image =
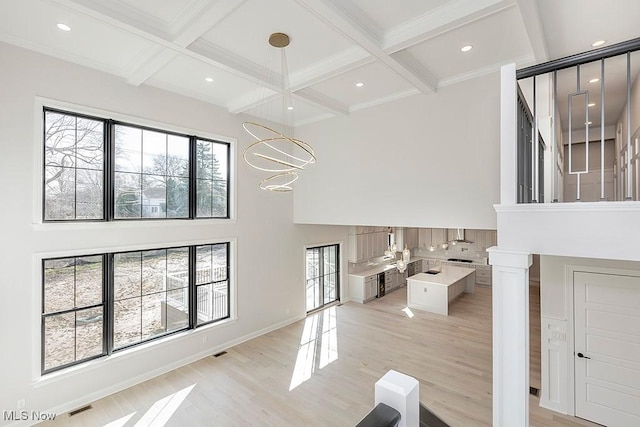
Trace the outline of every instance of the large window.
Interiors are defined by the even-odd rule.
[[[323,306],[334,302],[339,299],[340,260],[339,255],[339,244],[319,247],[308,248],[306,252],[306,306],[307,312],[315,310]]]
[[[104,118],[91,117],[45,108],[44,123],[43,221],[112,220],[166,218],[174,219],[217,218],[229,218],[229,176],[230,144],[223,142],[120,122]]]
[[[42,288],[43,292],[42,317],[42,373],[52,371],[97,357],[108,355],[115,351],[179,331],[193,328],[228,318],[230,314],[229,243],[214,244],[47,259],[43,260]]]

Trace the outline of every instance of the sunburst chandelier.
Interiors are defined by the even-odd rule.
[[[273,174],[262,180],[259,185],[260,189],[281,192],[287,192],[293,189],[292,185],[298,178],[298,172],[305,169],[307,165],[315,163],[316,159],[313,148],[305,142],[287,135],[268,126],[255,122],[248,121],[241,123],[244,129],[255,141],[244,150],[243,157],[246,163],[255,169]],[[283,119],[287,117],[285,111],[292,111],[290,86],[289,85],[285,49],[290,43],[289,35],[282,33],[273,33],[269,38],[270,45],[280,50],[282,67]]]

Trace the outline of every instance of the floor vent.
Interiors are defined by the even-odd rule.
[[[534,396],[539,397],[540,390],[539,389],[534,387],[530,387],[530,394]]]
[[[89,404],[89,405],[84,406],[75,410],[69,412],[69,415],[70,417],[86,411],[92,409],[92,405]]]
[[[216,357],[216,358],[224,355],[228,353],[226,351],[222,351],[220,352],[215,354],[212,356]]]

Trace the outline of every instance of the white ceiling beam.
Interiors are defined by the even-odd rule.
[[[316,84],[343,73],[367,64],[374,62],[376,59],[367,52],[359,47],[355,47],[343,51],[333,56],[314,64],[310,67],[289,75],[291,93],[295,93]],[[272,101],[268,96],[260,101],[256,95],[249,95],[236,98],[229,106],[229,111],[233,113],[240,113],[254,108],[259,105]],[[323,109],[331,111],[336,114],[343,115],[346,107],[332,99]]]
[[[538,8],[536,2],[532,0],[517,0],[520,12],[535,58],[539,62],[545,62],[549,60],[549,54]]]
[[[413,69],[414,73],[423,76],[431,85],[440,87],[435,76],[414,58],[397,52],[473,21],[501,11],[514,6],[513,0],[458,0],[447,4],[388,31],[382,37],[378,34],[373,36],[375,40],[381,41],[383,49],[397,61],[407,68]],[[326,61],[326,70],[320,70],[324,64],[314,65],[311,69],[302,71],[290,76],[293,91],[302,89],[332,78],[345,72],[376,61],[376,57],[363,49],[359,48],[365,55],[350,51],[345,51],[340,54],[344,59],[332,58]],[[361,13],[358,19],[367,27],[366,33],[370,34],[383,31],[373,26]],[[339,3],[349,10],[349,15],[357,17],[356,7],[345,7],[353,4],[349,1],[345,0]],[[336,62],[341,65],[336,67]]]
[[[454,29],[479,19],[514,6],[514,0],[455,0],[445,5],[391,29],[386,32],[384,38],[383,49],[390,54],[407,48]]]
[[[235,54],[203,40],[199,40],[190,46],[189,50],[217,63],[223,63],[245,76],[249,76],[254,82],[280,94],[285,93],[285,89],[281,87],[281,77],[276,73]],[[348,115],[348,108],[334,99],[324,96],[319,96],[316,92],[303,90],[292,91],[292,95],[305,102],[335,114]],[[261,96],[248,95],[245,99],[240,98],[228,106],[229,111],[235,113],[246,111],[273,100],[272,93],[266,96]]]
[[[194,29],[188,29],[176,36],[177,43],[162,36],[141,29],[130,23],[124,21],[118,16],[114,16],[107,10],[103,8],[99,10],[84,5],[77,1],[71,0],[51,0],[65,7],[74,11],[110,24],[156,44],[150,54],[145,57],[145,64],[140,64],[139,73],[133,72],[133,78],[129,79],[134,83],[139,80],[141,84],[145,79],[145,74],[153,75],[155,67],[161,67],[179,53],[228,72],[279,93],[284,92],[279,79],[274,73],[266,70],[261,66],[232,53],[206,42],[199,37],[211,28],[206,17],[198,18],[195,25]],[[222,0],[216,3],[217,7],[210,7],[204,15],[218,22],[242,4],[245,0]],[[326,96],[324,101],[318,97],[314,97],[309,103],[334,114],[343,114],[344,110],[336,100],[329,101]],[[304,95],[299,93],[298,98],[304,101]],[[93,5],[93,0],[84,0]],[[163,49],[170,51],[162,53]]]
[[[247,0],[222,0],[215,3],[208,3],[206,8],[197,7],[197,15],[195,10],[190,11],[187,15],[194,16],[194,18],[182,22],[180,27],[171,32],[175,34],[171,42],[180,47],[186,48],[195,41],[243,4]],[[143,83],[151,77],[178,55],[176,51],[167,51],[163,46],[156,46],[151,50],[150,54],[145,57],[136,65],[134,70],[127,80],[127,83],[137,86]],[[195,2],[192,7],[196,8]]]
[[[336,100],[310,88],[305,88],[292,93],[293,97],[305,102],[326,110],[337,115],[345,116],[349,116],[349,107],[346,105]]]
[[[329,26],[340,32],[349,39],[366,50],[372,55],[413,85],[423,93],[431,93],[435,91],[436,87],[431,79],[418,75],[384,51],[382,44],[382,35],[374,33],[366,18],[361,20],[363,14],[354,13],[354,7],[346,8],[347,0],[336,1],[332,0],[295,0]]]

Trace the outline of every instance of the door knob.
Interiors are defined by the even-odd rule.
[[[590,357],[584,355],[584,354],[580,352],[576,354],[578,355],[577,356],[580,358],[591,359]]]

